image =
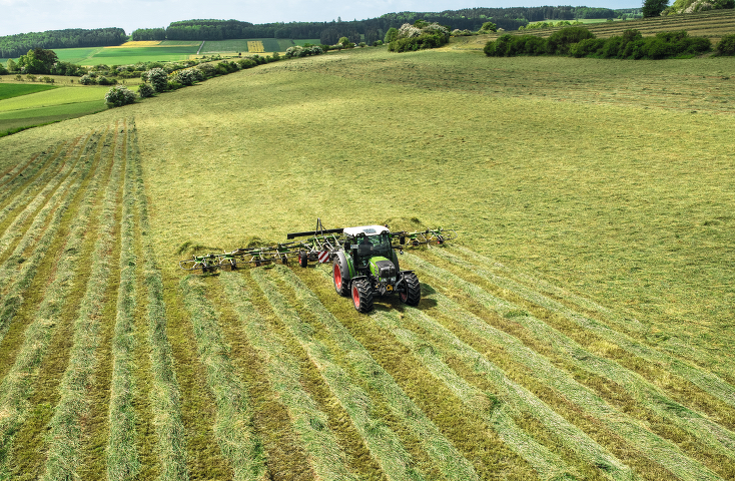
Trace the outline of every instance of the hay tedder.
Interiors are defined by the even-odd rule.
[[[333,263],[333,277],[335,290],[342,296],[351,296],[356,310],[365,313],[372,310],[374,297],[380,295],[398,294],[402,302],[416,307],[420,300],[420,284],[415,272],[399,269],[398,253],[402,253],[403,248],[442,243],[455,239],[455,231],[440,228],[411,232],[390,232],[387,226],[375,225],[333,229],[325,229],[318,218],[315,230],[288,234],[286,243],[265,247],[242,248],[229,252],[196,255],[180,262],[180,267],[185,270],[211,273],[221,269],[233,270],[249,266],[258,266],[276,263],[288,264],[295,259],[301,267],[307,267],[310,262]]]

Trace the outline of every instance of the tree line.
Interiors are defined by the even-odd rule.
[[[340,38],[345,37],[356,43],[364,41],[368,44],[382,39],[390,28],[399,28],[405,23],[413,24],[418,20],[443,25],[451,29],[478,31],[485,22],[491,21],[504,30],[515,30],[532,22],[546,20],[570,20],[588,18],[614,18],[630,10],[614,10],[607,8],[560,6],[539,7],[485,8],[471,8],[438,12],[403,12],[386,14],[376,18],[363,20],[343,21],[339,19],[328,22],[302,22],[254,24],[235,20],[222,20],[204,19],[173,22],[166,28],[138,29],[133,32],[133,40],[220,40],[242,38],[268,38],[319,39],[322,44],[331,45],[337,43]]]
[[[18,34],[0,37],[0,58],[16,58],[26,54],[31,50],[38,48],[48,49],[61,48],[94,47],[120,45],[129,39],[123,28],[110,27],[97,29],[73,29],[55,30]]]

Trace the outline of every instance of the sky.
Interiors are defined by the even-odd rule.
[[[222,1],[188,0],[0,0],[0,36],[22,33],[71,28],[86,28],[121,27],[129,34],[137,28],[167,27],[173,21],[205,18],[241,20],[257,24],[261,23],[305,21],[359,20],[378,17],[382,14],[405,11],[435,12],[476,7],[509,7],[518,6],[565,5],[615,8],[634,8],[642,6],[642,0],[595,0],[554,3],[540,0],[486,0],[482,3],[475,0],[309,0],[226,0]]]

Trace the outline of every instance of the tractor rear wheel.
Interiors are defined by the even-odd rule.
[[[350,291],[349,280],[349,272],[340,260],[339,257],[336,257],[333,264],[333,274],[334,286],[337,293],[341,296],[345,297],[349,296]]]
[[[308,256],[306,252],[306,251],[301,250],[303,251],[299,251],[299,264],[302,268],[306,268],[308,264]]]
[[[367,313],[372,311],[374,296],[373,289],[367,279],[357,279],[352,282],[352,297],[354,306],[357,311],[361,313]]]
[[[403,285],[401,286],[400,297],[402,302],[410,306],[416,306],[420,303],[421,293],[420,283],[415,273],[411,272],[403,275]]]

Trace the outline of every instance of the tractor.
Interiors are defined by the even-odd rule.
[[[372,310],[375,295],[386,295],[397,293],[402,302],[411,306],[417,306],[421,297],[420,284],[415,272],[400,269],[396,250],[392,244],[393,236],[387,227],[377,225],[346,228],[343,230],[344,240],[332,254],[333,266],[333,280],[335,289],[338,294],[345,297],[351,296],[356,311],[366,313]]]
[[[339,295],[352,298],[356,310],[362,313],[371,312],[376,294],[382,296],[397,293],[402,302],[411,306],[418,306],[421,296],[420,282],[414,272],[407,270],[400,270],[397,252],[403,253],[404,247],[416,247],[433,244],[441,245],[457,236],[454,231],[440,228],[413,232],[390,232],[387,226],[375,225],[345,228],[325,229],[318,218],[315,231],[298,232],[287,234],[289,242],[266,247],[247,247],[217,254],[197,255],[179,262],[181,268],[188,271],[201,271],[204,275],[224,268],[232,270],[247,266],[261,266],[278,262],[286,264],[297,255],[300,267],[307,267],[310,262],[333,263],[333,277],[335,289]],[[293,240],[302,237],[308,238],[304,240]]]

